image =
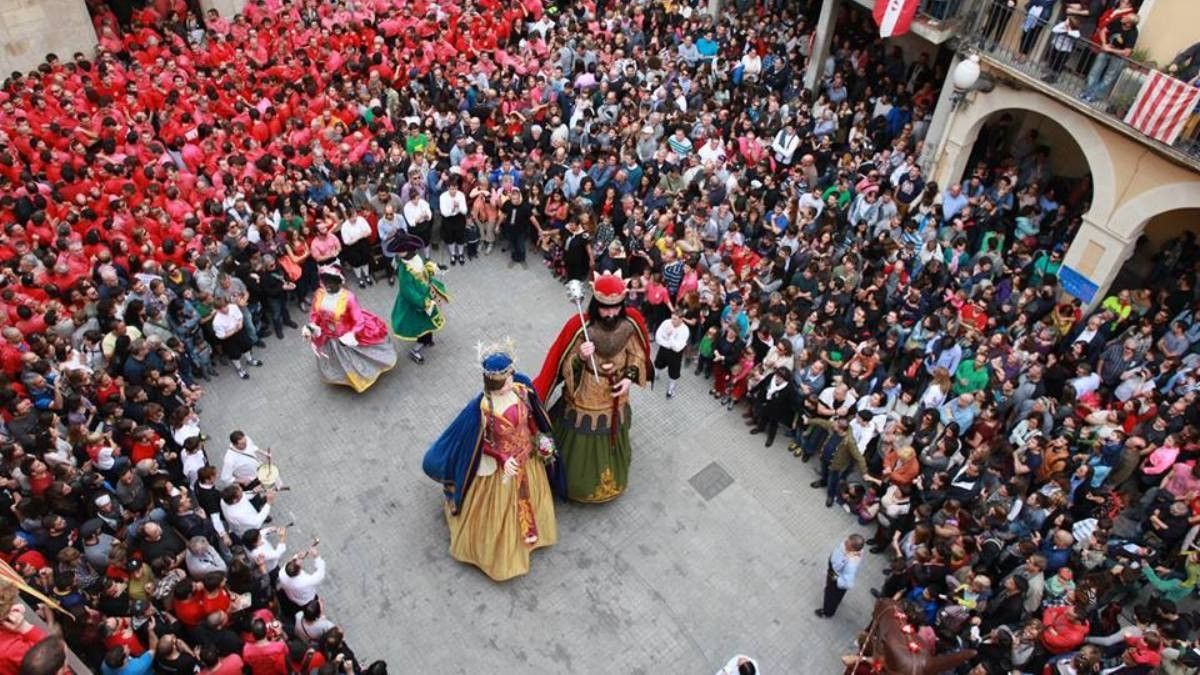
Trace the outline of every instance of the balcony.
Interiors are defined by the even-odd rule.
[[[940,45],[949,41],[958,35],[958,27],[963,19],[963,15],[959,10],[961,5],[970,0],[922,0],[911,25],[911,32],[934,45]],[[856,4],[870,12],[874,7],[874,0],[853,0]]]
[[[1094,68],[1101,48],[1083,36],[1075,39],[1051,31],[1061,18],[1057,9],[1048,22],[1028,15],[1020,1],[1011,7],[1003,0],[964,0],[957,9],[956,29],[960,47],[977,52],[984,64],[1009,76],[1019,85],[1041,91],[1081,110],[1097,121],[1154,148],[1178,163],[1200,170],[1200,113],[1193,111],[1180,136],[1172,145],[1166,145],[1148,136],[1123,121],[1153,67],[1145,63],[1111,54],[1104,55],[1109,63],[1103,74]]]

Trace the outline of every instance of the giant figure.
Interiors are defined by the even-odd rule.
[[[454,559],[477,566],[492,579],[500,582],[529,572],[531,550],[555,544],[557,536],[552,494],[544,463],[553,461],[553,444],[548,417],[528,378],[514,369],[511,350],[498,348],[481,351],[480,358],[483,374],[483,393],[473,398],[427,452],[422,465],[426,474],[442,484],[445,496],[445,513],[450,532],[450,553]]]
[[[588,307],[586,319],[578,314],[566,322],[550,349],[534,386],[544,401],[561,384],[561,395],[551,409],[550,415],[560,456],[552,476],[556,492],[570,500],[588,503],[608,502],[621,495],[627,487],[631,453],[629,434],[631,419],[629,392],[633,385],[645,385],[653,378],[648,331],[643,316],[635,309],[625,307],[626,281],[619,275],[607,273],[593,278],[593,296]]]

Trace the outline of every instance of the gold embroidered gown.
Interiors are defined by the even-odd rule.
[[[525,574],[529,571],[531,550],[556,544],[557,532],[552,495],[543,462],[534,456],[535,429],[523,387],[515,384],[513,397],[496,396],[492,399],[499,410],[490,410],[489,397],[483,397],[480,404],[483,421],[480,445],[482,452],[476,474],[466,493],[459,513],[454,516],[451,502],[446,504],[445,511],[450,533],[450,553],[454,559],[477,566],[493,580],[501,581]],[[517,476],[506,476],[504,465],[508,458],[515,458],[520,466]]]

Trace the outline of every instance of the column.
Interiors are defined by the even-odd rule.
[[[960,54],[955,53],[949,65],[946,77],[935,105],[930,123],[925,136],[925,144],[923,153],[918,162],[924,174],[929,175],[934,164],[942,154],[949,126],[954,114],[952,98],[955,90],[952,75],[955,68],[962,59]]]
[[[823,0],[821,11],[815,30],[815,36],[809,61],[805,72],[804,81],[805,88],[815,93],[819,87],[822,80],[824,63],[828,57],[837,18],[839,0]]]
[[[14,71],[28,72],[43,62],[47,53],[56,53],[62,61],[69,61],[75,52],[82,52],[91,57],[97,44],[96,33],[83,0],[1,0],[0,5],[0,78],[6,77]]]
[[[972,149],[978,137],[979,128],[976,124],[978,117],[970,108],[971,101],[965,101],[951,112],[949,102],[939,100],[938,107],[945,105],[946,109],[942,111],[946,116],[944,129],[941,133],[942,138],[933,157],[928,160],[932,168],[924,173],[925,177],[936,181],[938,185],[944,187],[963,178]],[[974,103],[979,106],[984,97],[1000,95],[998,89],[991,93],[978,92],[971,95]],[[936,112],[934,124],[938,122]],[[926,167],[922,158],[922,169]],[[947,87],[954,88],[948,82]]]
[[[1136,238],[1128,241],[1093,223],[1085,217],[1064,258],[1064,265],[1071,268],[1095,284],[1099,288],[1088,307],[1094,306],[1102,300],[1108,288],[1124,264],[1135,251]]]
[[[708,5],[708,13],[713,19],[715,21],[719,20],[721,10],[722,0],[709,0]]]

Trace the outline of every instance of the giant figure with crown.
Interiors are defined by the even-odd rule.
[[[629,435],[631,419],[629,396],[632,385],[645,386],[653,377],[648,329],[640,312],[625,306],[626,282],[621,276],[607,272],[592,279],[593,293],[585,317],[582,312],[567,321],[549,351],[533,387],[544,402],[561,384],[561,394],[549,412],[559,456],[551,479],[557,493],[573,501],[589,503],[608,502],[621,495],[627,488],[631,458]]]
[[[480,347],[480,363],[483,373],[483,393],[474,397],[428,450],[422,464],[426,474],[443,485],[446,517],[450,532],[450,553],[453,558],[476,566],[495,581],[503,581],[529,572],[531,551],[556,543],[557,535],[552,494],[545,465],[554,461],[554,449],[548,417],[528,378],[515,370],[511,346]]]

